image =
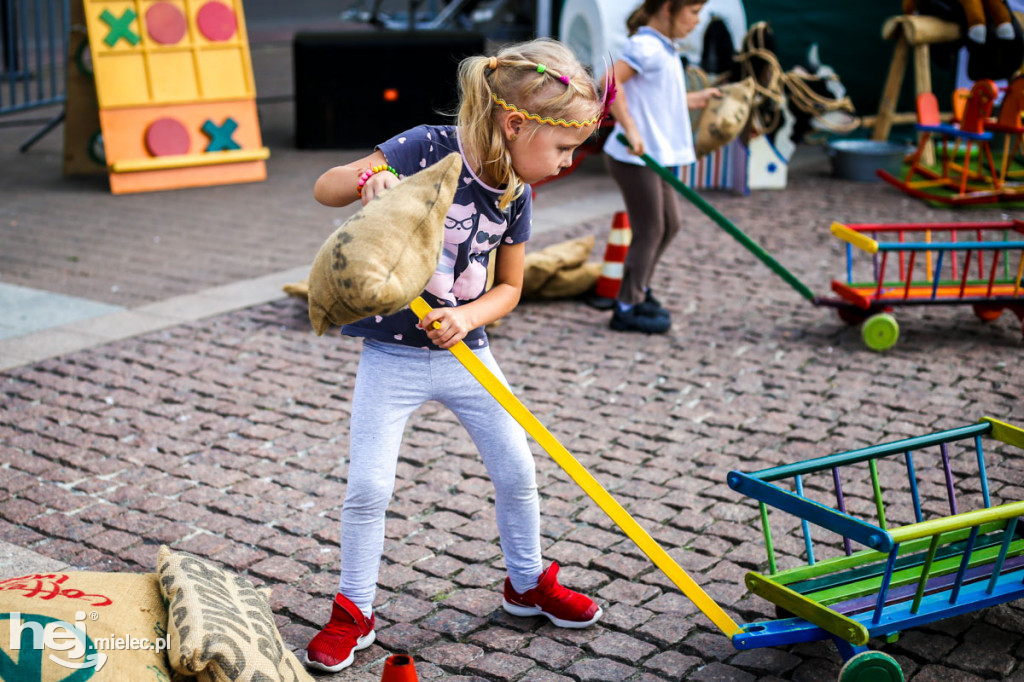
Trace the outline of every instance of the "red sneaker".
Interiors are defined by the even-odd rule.
[[[354,660],[354,652],[368,647],[375,641],[374,616],[366,618],[358,607],[345,597],[339,593],[334,601],[329,622],[310,642],[306,649],[305,666],[329,672],[337,672],[351,665]]]
[[[507,577],[504,586],[503,609],[514,616],[529,616],[544,615],[556,626],[568,628],[582,628],[592,625],[601,617],[602,611],[594,601],[583,595],[561,586],[557,580],[558,564],[554,562],[541,576],[536,587],[522,594],[516,593]]]

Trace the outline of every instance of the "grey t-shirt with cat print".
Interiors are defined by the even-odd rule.
[[[404,132],[379,145],[389,164],[403,178],[435,163],[454,151],[459,151],[463,158],[462,175],[451,207],[446,215],[443,250],[438,266],[421,296],[433,307],[456,306],[475,300],[485,292],[488,254],[501,243],[514,244],[528,241],[530,234],[532,210],[530,186],[503,213],[497,206],[503,190],[487,186],[469,169],[454,126],[423,125]],[[406,309],[392,315],[371,317],[343,326],[342,334],[372,338],[380,341],[436,350],[424,331],[417,328],[417,318],[411,310]],[[472,349],[487,346],[486,333],[482,327],[470,331],[464,340]]]

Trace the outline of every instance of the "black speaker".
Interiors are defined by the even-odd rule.
[[[296,141],[297,147],[305,149],[343,148],[368,150],[398,133],[420,124],[450,122],[458,101],[457,71],[459,62],[465,57],[484,54],[484,36],[479,33],[422,31],[366,31],[339,33],[300,32],[295,35],[293,45]]]

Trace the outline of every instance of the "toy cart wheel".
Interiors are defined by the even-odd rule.
[[[840,670],[838,682],[904,682],[904,676],[899,664],[891,657],[881,652],[875,651],[864,651],[850,658]]]
[[[856,307],[848,306],[837,307],[836,311],[840,319],[845,323],[852,326],[858,325],[864,322],[868,316],[868,312]]]
[[[990,304],[976,303],[972,306],[974,314],[984,322],[990,322],[999,318],[1003,312],[1003,308]]]
[[[866,345],[871,349],[877,351],[884,351],[890,348],[897,342],[899,335],[899,325],[893,316],[887,313],[880,313],[866,320],[862,328],[862,337]]]

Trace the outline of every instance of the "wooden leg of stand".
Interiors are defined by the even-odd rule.
[[[880,103],[877,117],[871,139],[883,141],[887,140],[890,132],[909,58],[910,46],[902,35],[896,41],[892,59]]]

